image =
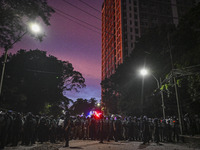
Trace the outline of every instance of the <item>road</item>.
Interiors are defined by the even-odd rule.
[[[86,150],[141,150],[139,149],[146,150],[200,150],[200,148],[190,148],[188,145],[180,143],[179,144],[167,143],[162,143],[159,145],[155,144],[157,143],[152,143],[144,145],[142,145],[142,142],[128,142],[124,141],[116,142],[113,141],[109,142],[105,142],[102,144],[97,141],[81,140],[74,140],[70,141],[70,147],[65,148],[64,146],[63,148],[64,143],[53,144],[49,143],[40,144],[36,144],[32,146],[26,146],[10,147],[6,147],[5,150],[66,150],[70,149],[75,150],[81,149]]]

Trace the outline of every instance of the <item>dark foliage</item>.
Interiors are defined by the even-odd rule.
[[[83,113],[83,114],[87,116],[92,109],[95,108],[95,103],[96,105],[97,100],[94,99],[96,98],[92,98],[89,100],[80,98],[78,99],[74,102],[73,103],[73,104],[70,108],[71,114],[74,115],[79,115]]]
[[[10,54],[6,68],[6,73],[4,78],[4,82],[2,96],[2,100],[1,102],[4,107],[18,111],[22,111],[24,112],[31,111],[34,113],[38,113],[43,111],[48,108],[53,111],[55,110],[50,108],[58,108],[62,102],[68,101],[69,104],[69,99],[63,96],[63,90],[77,90],[84,87],[85,80],[79,72],[75,71],[71,63],[64,61],[59,60],[55,57],[50,55],[48,57],[45,51],[36,50],[24,51],[26,50],[21,50],[14,54]],[[62,109],[56,109],[59,111]]]
[[[21,35],[27,31],[27,26],[30,21],[33,22],[37,20],[39,20],[46,24],[46,25],[50,25],[50,22],[49,22],[51,15],[54,11],[50,6],[49,7],[46,0],[1,0],[0,3],[0,47],[11,47],[12,43],[17,40],[18,42],[18,39]]]

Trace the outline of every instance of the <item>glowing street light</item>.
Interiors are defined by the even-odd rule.
[[[35,23],[30,23],[28,27],[29,30],[27,30],[20,36],[11,44],[6,47],[5,48],[4,59],[2,71],[0,83],[0,95],[1,97],[3,82],[5,69],[5,65],[7,61],[7,53],[9,49],[10,48],[17,42],[25,35],[26,35],[26,34],[30,29],[30,32],[36,33],[38,33],[36,34],[41,33],[41,29],[39,25]]]
[[[141,75],[144,76],[148,75],[148,70],[146,69],[141,69],[140,72]]]
[[[97,103],[97,105],[99,108],[101,104],[99,103]]]
[[[143,77],[143,85],[144,83],[144,76],[148,75],[149,74],[156,80],[157,84],[157,88],[160,89],[161,88],[161,84],[160,85],[158,79],[151,73],[146,69],[144,68],[140,70],[140,73]],[[164,120],[165,118],[165,109],[164,102],[163,93],[164,92],[160,91],[162,100],[163,115]],[[141,102],[143,106],[143,89],[142,91],[142,99],[141,97],[142,102]],[[160,79],[160,83],[161,83],[161,78]]]
[[[40,33],[41,31],[41,27],[36,23],[30,23],[30,28],[32,32],[36,33]]]

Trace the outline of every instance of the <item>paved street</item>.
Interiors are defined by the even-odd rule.
[[[152,143],[146,145],[142,145],[141,146],[142,142],[125,142],[127,141],[117,142],[117,143],[113,141],[109,142],[105,142],[102,144],[101,145],[98,141],[78,140],[74,140],[70,141],[70,147],[66,148],[63,147],[64,144],[63,143],[55,144],[46,143],[42,144],[36,144],[32,146],[26,146],[10,147],[6,147],[5,150],[65,150],[72,149],[95,150],[136,150],[140,149],[147,150],[200,150],[200,148],[189,148],[189,146],[188,145],[179,143],[179,144],[166,143],[162,143],[159,145]]]

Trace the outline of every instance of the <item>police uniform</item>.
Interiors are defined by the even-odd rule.
[[[69,143],[70,131],[71,125],[70,127],[71,122],[69,113],[67,113],[64,121],[64,127],[65,135],[64,133],[65,141],[65,146],[63,147],[69,147]]]

